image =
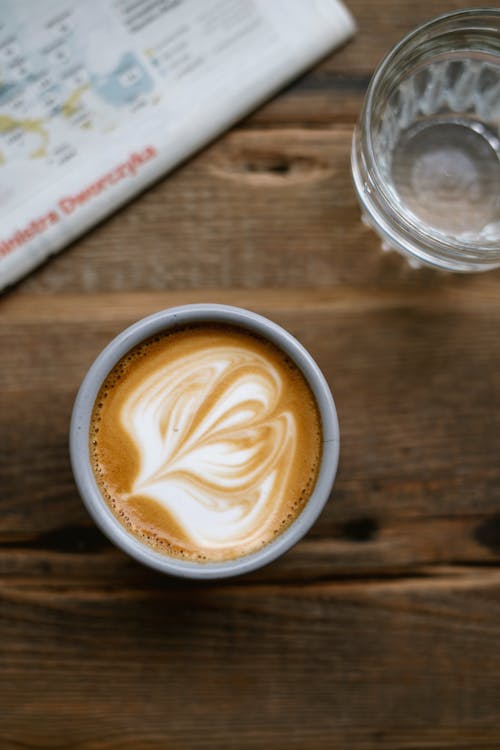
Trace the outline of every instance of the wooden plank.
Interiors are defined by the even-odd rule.
[[[351,517],[344,521],[336,518],[335,509],[328,512],[329,522],[321,521],[311,534],[277,562],[246,577],[243,583],[279,583],[328,581],[334,583],[357,581],[368,585],[374,581],[420,578],[430,581],[433,576],[438,575],[443,565],[449,566],[449,575],[457,579],[463,575],[464,566],[471,565],[479,577],[500,562],[500,519],[498,514],[459,514],[454,518],[419,518],[406,520],[394,516],[378,524],[373,518]],[[45,531],[37,531],[31,526],[1,534],[0,571],[3,586],[15,589],[33,589],[51,591],[74,589],[89,590],[114,588],[119,580],[126,591],[139,591],[165,585],[160,578],[127,557],[107,540],[84,513],[73,494],[67,493],[68,513],[52,519],[52,527]]]
[[[101,291],[175,289],[243,286],[247,287],[313,285],[336,275],[334,258],[337,253],[344,257],[358,243],[356,237],[369,235],[368,230],[357,222],[358,210],[350,183],[349,160],[350,128],[333,131],[310,132],[294,129],[287,131],[234,132],[204,152],[186,166],[159,183],[131,206],[121,211],[23,282],[21,292]],[[344,229],[348,220],[355,229],[347,239]],[[378,255],[372,254],[373,262],[378,263]],[[358,253],[357,266],[362,266]]]
[[[305,129],[337,125],[347,125],[352,128],[359,118],[365,95],[372,73],[365,70],[355,74],[343,72],[337,54],[290,86],[283,92],[236,126],[236,131],[244,130],[285,127],[299,123]]]
[[[469,8],[479,8],[488,7],[480,0],[450,0],[444,5],[434,0],[421,0],[417,3],[402,3],[397,0],[383,0],[377,3],[372,0],[347,0],[347,4],[358,22],[359,29],[354,39],[341,50],[329,56],[321,68],[330,71],[344,71],[350,75],[371,72],[381,59],[401,38],[419,25],[444,13]]]
[[[374,69],[390,49],[404,36],[419,25],[445,12],[467,8],[478,8],[485,7],[483,0],[450,0],[444,7],[433,0],[421,0],[417,3],[407,3],[403,6],[398,0],[385,0],[377,3],[372,0],[349,0],[347,4],[357,20],[359,28],[355,37],[340,50],[335,52],[264,107],[260,108],[250,119],[245,121],[244,127],[264,126],[294,123],[301,123],[307,126],[322,124],[343,123],[355,124],[362,107],[364,95]]]
[[[321,130],[287,129],[233,132],[169,177],[22,282],[19,294],[208,289],[314,287],[386,285],[439,286],[447,276],[425,269],[414,272],[398,254],[382,254],[377,236],[361,223],[358,203],[352,186],[349,161],[351,128],[340,126]]]
[[[90,545],[90,552],[107,552],[108,546],[99,539],[94,551],[92,527],[75,491],[68,462],[67,435],[73,399],[84,372],[109,339],[134,320],[169,305],[201,299],[246,305],[275,319],[302,340],[319,363],[333,388],[341,420],[342,440],[341,467],[331,501],[308,538],[273,575],[307,579],[335,575],[366,575],[411,570],[421,565],[446,562],[489,563],[500,559],[498,438],[500,427],[500,354],[495,344],[499,334],[500,318],[494,277],[448,278],[445,286],[403,293],[400,287],[362,291],[354,287],[319,291],[301,288],[278,293],[274,289],[220,291],[216,293],[125,293],[85,295],[46,295],[43,306],[38,305],[39,295],[11,294],[1,307],[0,346],[5,355],[1,361],[0,431],[8,437],[0,460],[4,496],[0,521],[0,536],[13,552],[27,551],[26,571],[9,568],[9,554],[3,560],[5,575],[33,577],[43,564],[55,566],[61,555]]]
[[[212,303],[239,306],[259,311],[268,316],[292,312],[317,313],[326,315],[378,313],[410,309],[437,314],[456,312],[463,314],[500,314],[500,275],[495,274],[460,276],[450,274],[434,275],[435,285],[422,284],[407,288],[401,285],[369,286],[362,287],[345,285],[329,288],[298,287],[279,289],[262,287],[257,289],[237,288],[176,290],[133,292],[61,293],[45,294],[41,302],[37,294],[26,293],[21,289],[4,297],[0,305],[0,325],[9,328],[16,326],[99,323],[124,326],[140,318],[166,308],[192,303]]]
[[[121,586],[85,591],[70,586],[63,591],[4,589],[2,593],[2,643],[10,644],[2,660],[6,690],[2,693],[1,748],[77,747],[92,750],[237,747],[310,748],[352,747],[356,749],[498,748],[498,677],[500,673],[499,598],[500,570],[463,575],[458,581],[444,574],[429,580],[296,586],[254,585],[171,586],[132,592]]]

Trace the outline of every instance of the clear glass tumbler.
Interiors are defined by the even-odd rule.
[[[413,264],[421,262],[452,271],[481,271],[500,266],[500,8],[459,11],[442,16],[418,28],[402,40],[381,62],[370,83],[361,117],[353,137],[352,166],[355,186],[367,221],[381,236],[385,245],[404,253]]]

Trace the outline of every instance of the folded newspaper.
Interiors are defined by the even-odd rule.
[[[352,34],[355,27],[351,16],[339,0],[87,0],[1,0],[0,27],[0,289],[5,288],[107,215],[218,134]]]

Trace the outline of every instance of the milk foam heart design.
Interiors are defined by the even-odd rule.
[[[195,544],[207,548],[239,543],[252,537],[262,527],[262,516],[280,505],[297,445],[297,426],[293,413],[279,408],[283,383],[280,373],[269,360],[236,346],[211,346],[193,353],[170,359],[140,384],[123,404],[121,416],[123,426],[135,445],[140,457],[140,467],[130,494],[151,497],[171,514],[186,536]]]
[[[170,331],[137,344],[111,370],[102,385],[94,405],[89,438],[93,469],[99,490],[118,520],[144,543],[167,555],[197,562],[222,561],[244,556],[269,544],[295,521],[308,501],[317,478],[322,448],[322,424],[315,399],[300,369],[274,344],[238,327],[206,324]]]

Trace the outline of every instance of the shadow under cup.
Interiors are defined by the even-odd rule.
[[[300,343],[284,329],[264,317],[240,308],[211,304],[195,304],[164,310],[137,322],[117,336],[99,355],[84,378],[74,405],[70,430],[70,453],[74,477],[82,499],[94,521],[111,541],[138,561],[159,571],[179,577],[198,579],[216,579],[240,575],[264,566],[283,554],[304,536],[319,516],[330,494],[336,475],[339,451],[339,426],[334,402],[328,384],[316,363]],[[256,552],[229,561],[200,563],[181,560],[156,551],[143,543],[123,526],[108,506],[97,485],[92,468],[89,447],[89,434],[92,411],[100,388],[109,373],[122,357],[139,344],[150,337],[186,326],[207,323],[227,325],[246,330],[268,340],[289,357],[303,374],[316,401],[322,422],[322,441],[320,465],[315,486],[304,508],[290,526],[271,542]]]

